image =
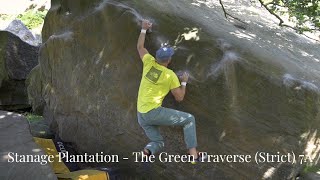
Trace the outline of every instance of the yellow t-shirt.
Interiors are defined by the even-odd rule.
[[[180,87],[180,82],[176,74],[171,70],[157,63],[152,55],[146,54],[143,58],[143,73],[139,89],[137,105],[137,110],[141,113],[145,113],[151,110],[161,106],[164,98],[170,90],[175,88]]]

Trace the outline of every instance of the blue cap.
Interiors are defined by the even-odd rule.
[[[174,49],[172,47],[168,47],[164,46],[166,47],[161,47],[158,51],[157,49],[156,55],[156,59],[160,61],[166,60],[170,59],[173,54],[174,56]]]

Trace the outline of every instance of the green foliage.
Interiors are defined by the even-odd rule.
[[[39,11],[29,10],[25,12],[23,14],[19,14],[17,17],[19,19],[30,29],[33,29],[43,24],[45,16],[46,16],[47,12],[48,11]]]
[[[320,171],[320,167],[318,166],[305,166],[303,170],[303,173],[306,174],[311,172],[312,173],[318,173],[316,172]]]
[[[36,115],[29,113],[28,114],[27,112],[26,117],[29,122],[34,122],[43,120],[43,117],[41,116]]]
[[[296,23],[295,27],[300,33],[306,31],[319,30],[320,28],[320,0],[268,0],[264,0],[264,4],[268,4],[268,8],[274,12],[274,13],[287,14],[289,15],[290,20]]]

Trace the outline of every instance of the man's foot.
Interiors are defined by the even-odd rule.
[[[146,149],[144,149],[143,152],[144,155],[148,156],[152,155],[151,154],[150,150]]]
[[[195,160],[190,163],[195,164],[198,162],[205,162],[205,161],[207,158],[207,153],[204,153],[198,152],[197,156],[198,154],[198,157],[194,159]]]
[[[140,162],[144,162],[148,156],[152,155],[151,154],[150,150],[146,149],[145,149],[141,151],[138,157],[138,158]]]

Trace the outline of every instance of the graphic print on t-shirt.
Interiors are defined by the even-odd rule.
[[[159,70],[153,67],[152,67],[146,75],[146,78],[150,80],[151,82],[156,83],[157,83],[157,82],[159,79],[162,72],[162,71]]]

